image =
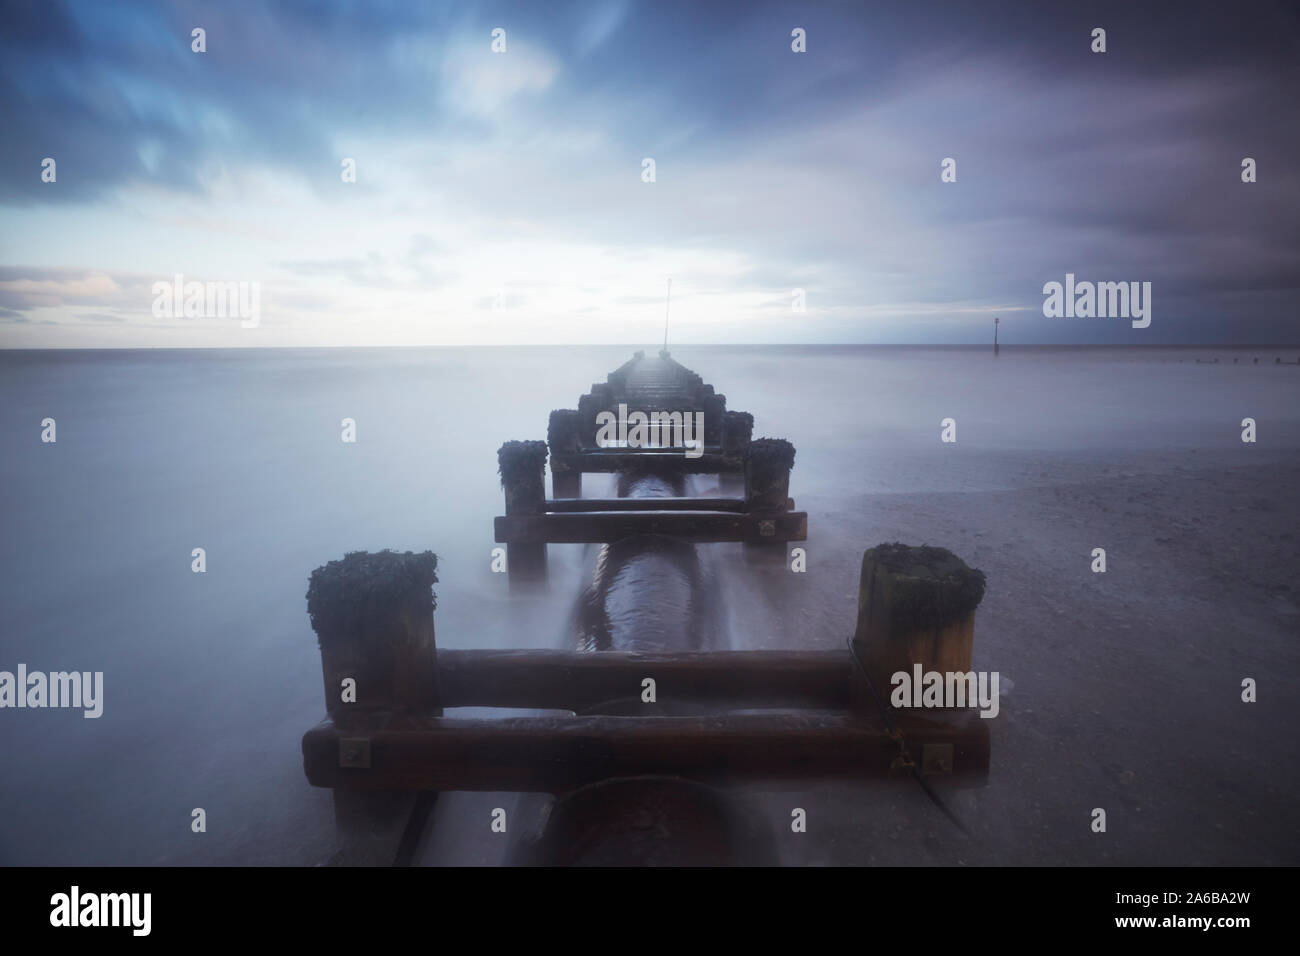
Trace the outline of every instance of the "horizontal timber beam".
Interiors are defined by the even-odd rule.
[[[362,736],[355,731],[340,731],[328,720],[307,732],[302,741],[305,773],[311,785],[347,790],[379,790],[559,792],[604,779],[640,775],[674,775],[716,784],[751,784],[767,789],[806,788],[813,779],[864,780],[886,778],[907,772],[897,764],[898,746],[879,723],[852,716],[783,714],[710,717],[546,717],[475,720],[432,718],[420,729],[374,731]],[[909,713],[895,716],[915,760],[962,785],[984,785],[990,760],[988,724],[973,711],[961,710],[923,718]]]
[[[500,543],[609,543],[638,534],[658,534],[693,542],[782,542],[807,540],[807,514],[803,512],[765,512],[737,514],[710,512],[657,512],[640,511],[620,513],[559,513],[497,516],[495,520],[495,540]]]
[[[640,696],[643,678],[654,678],[658,700],[704,701],[720,707],[757,706],[805,706],[833,710],[849,706],[853,665],[847,651],[745,651],[649,654],[608,651],[593,653],[552,650],[441,650],[438,654],[439,683],[444,708],[472,706],[580,710],[611,700]]]
[[[737,457],[706,449],[700,457],[687,457],[683,449],[626,451],[621,449],[584,451],[578,454],[558,454],[553,456],[552,469],[585,473],[614,473],[633,470],[651,461],[658,465],[671,464],[682,473],[699,474],[737,473],[743,470],[743,462]]]
[[[745,499],[740,497],[703,498],[697,497],[663,497],[659,498],[565,499],[547,499],[545,511],[552,513],[560,513],[652,511],[711,511],[733,513],[743,513],[746,507]]]

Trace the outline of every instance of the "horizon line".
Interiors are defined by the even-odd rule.
[[[592,342],[560,344],[553,343],[407,344],[231,345],[192,346],[188,345],[128,345],[86,346],[64,345],[0,347],[1,352],[67,351],[197,351],[390,349],[551,349],[636,347],[635,343]],[[1018,343],[998,345],[1002,349],[1068,348],[1073,349],[1188,349],[1293,350],[1300,349],[1300,343],[1243,344],[1215,343]],[[989,343],[920,342],[912,343],[846,342],[831,343],[781,342],[769,343],[736,343],[713,342],[682,345],[683,349],[698,348],[951,348],[991,350]],[[660,350],[647,347],[636,351],[653,351],[656,355]]]

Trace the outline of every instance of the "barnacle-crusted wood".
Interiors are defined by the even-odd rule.
[[[864,553],[861,574],[860,600],[872,592],[868,585],[871,577],[883,575],[887,609],[885,624],[890,632],[902,634],[944,628],[969,616],[981,602],[985,587],[984,572],[971,568],[948,549],[928,546],[910,546],[895,542],[876,546]]]
[[[877,695],[888,696],[894,673],[911,673],[918,664],[926,672],[965,673],[971,670],[975,611],[983,596],[985,583],[984,573],[969,567],[947,549],[891,543],[878,546],[864,552],[860,581],[858,620],[854,639]],[[874,710],[873,696],[860,688],[857,705]]]
[[[509,488],[511,484],[529,483],[537,480],[547,459],[547,445],[545,441],[507,441],[498,450],[499,473],[503,487]]]
[[[307,596],[308,611],[319,640],[326,708],[341,728],[354,726],[375,714],[415,714],[436,712],[440,707],[436,679],[436,649],[433,620],[437,557],[431,552],[386,552],[353,552],[312,572]]]
[[[507,513],[536,513],[542,509],[545,498],[545,486],[544,469],[547,456],[547,443],[542,441],[507,441],[498,450],[499,472],[505,493]]]
[[[744,464],[745,498],[750,509],[756,511],[784,511],[787,507],[790,470],[794,464],[795,448],[791,443],[783,439],[761,438],[750,443],[746,450]]]
[[[754,419],[752,413],[730,410],[724,413],[724,432],[727,437],[729,445],[735,443],[743,445],[749,442],[752,438],[752,432]]]
[[[545,510],[545,465],[548,451],[546,441],[507,441],[498,450],[499,470],[504,491],[506,516],[516,518],[529,515],[541,515]],[[507,561],[512,587],[544,581],[546,572],[546,542],[510,542],[507,547]],[[572,488],[559,488],[557,494],[572,493]]]
[[[334,642],[366,639],[382,634],[397,634],[388,626],[399,611],[431,614],[437,604],[432,586],[436,581],[437,556],[430,550],[420,553],[385,550],[378,552],[349,552],[343,559],[332,561],[312,572],[306,597],[310,619],[322,647]]]
[[[760,438],[750,442],[746,455],[746,461],[764,472],[769,472],[783,469],[787,471],[793,467],[795,459],[795,448],[792,443],[784,439]],[[749,424],[752,430],[752,416]]]
[[[551,410],[548,423],[547,444],[552,455],[562,455],[575,454],[580,451],[581,444],[579,427],[580,417],[578,410],[568,409]],[[552,467],[557,468],[554,461]]]

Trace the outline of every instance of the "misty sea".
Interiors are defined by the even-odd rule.
[[[510,598],[504,576],[490,572],[494,516],[503,512],[495,451],[505,439],[544,439],[550,409],[576,407],[578,396],[631,356],[630,346],[575,348],[0,351],[0,464],[4,496],[0,550],[0,669],[104,671],[103,716],[87,720],[76,710],[0,711],[0,862],[8,864],[315,863],[329,856],[332,834],[330,794],[307,786],[299,738],[325,714],[320,665],[303,598],[311,569],[352,550],[432,550],[439,554],[436,633],[443,647],[560,647],[580,581],[582,546],[552,546],[550,591],[543,598]],[[976,502],[1095,477],[1141,475],[1157,497],[1168,475],[1300,461],[1300,369],[1296,353],[1265,349],[1001,349],[894,347],[681,347],[672,354],[755,418],[755,436],[788,437],[798,449],[790,493],[809,516],[809,574],[755,582],[720,544],[705,549],[724,575],[732,647],[834,647],[852,625],[860,551],[893,536],[947,546],[990,569],[990,601],[980,627],[1011,626],[1012,613],[993,596],[1017,594],[995,574],[1014,558],[976,544],[1007,530],[1005,514]],[[976,644],[1020,684],[1015,651],[991,637]],[[1295,503],[1261,489],[1280,524],[1294,528]],[[1261,441],[1243,445],[1240,422],[1256,418]],[[940,420],[955,419],[957,443],[940,443]],[[205,809],[208,833],[190,832],[191,811]],[[610,480],[592,475],[583,493],[603,496]],[[340,441],[344,418],[356,420],[356,443]],[[56,420],[57,442],[40,440],[44,418]],[[190,570],[195,547],[206,550],[206,572]]]

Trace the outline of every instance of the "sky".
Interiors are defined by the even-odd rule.
[[[996,316],[1005,344],[1292,344],[1300,342],[1300,109],[1300,5],[1284,0],[1155,3],[929,2],[393,2],[0,2],[0,348],[652,344],[662,340],[670,279],[669,343],[988,343]],[[1137,329],[1127,317],[1045,317],[1044,283],[1075,281],[1151,283],[1150,325]],[[159,293],[184,283],[242,283],[257,314],[187,314]],[[1254,159],[1256,182],[1242,182],[1242,159]],[[1105,29],[1106,52],[1093,52],[1096,27]],[[943,182],[943,160],[955,160],[955,181]],[[203,28],[205,52],[194,52],[193,29]]]

